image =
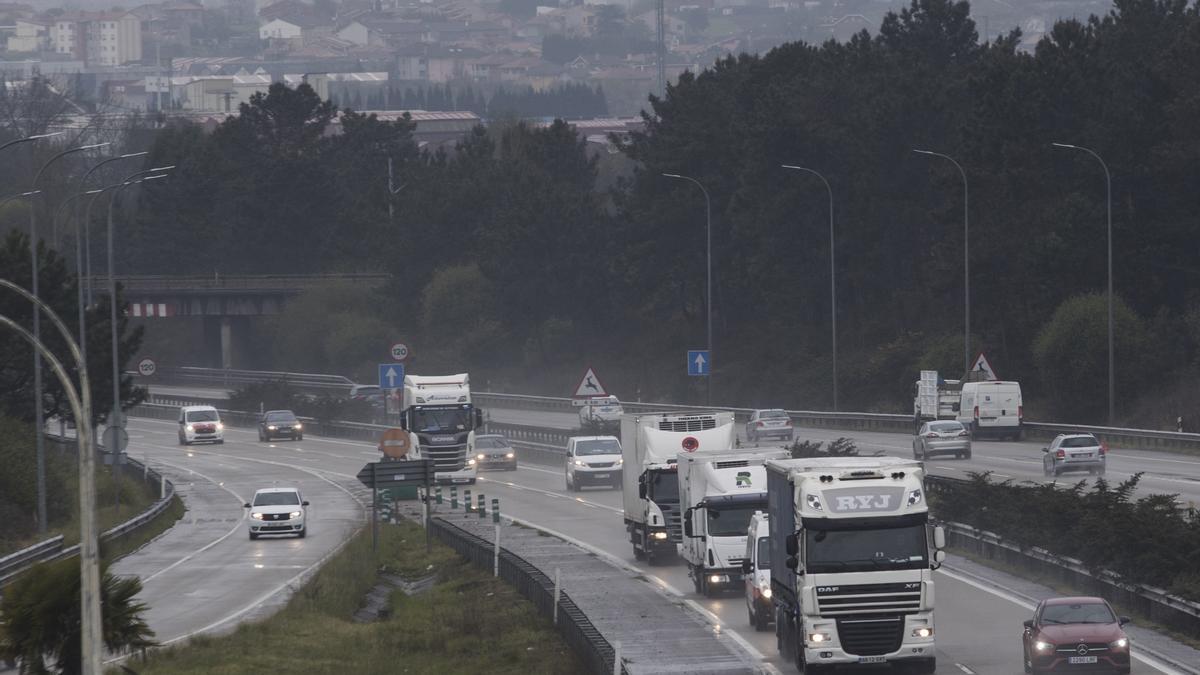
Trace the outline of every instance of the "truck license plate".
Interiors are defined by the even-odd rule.
[[[862,664],[873,663],[885,663],[885,656],[859,656],[858,663]]]
[[[605,473],[598,473],[593,475],[593,477],[597,479],[602,479],[609,478],[611,474]]]
[[[1068,658],[1069,664],[1094,664],[1098,662],[1096,656],[1074,656]]]

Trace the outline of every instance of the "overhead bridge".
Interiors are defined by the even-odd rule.
[[[278,315],[288,300],[307,291],[322,289],[347,288],[369,291],[382,287],[391,279],[391,275],[376,273],[343,273],[308,275],[219,275],[205,276],[135,275],[115,277],[122,286],[127,303],[125,311],[128,316],[150,320],[190,317],[203,318],[206,341],[220,348],[209,350],[215,358],[205,359],[213,365],[228,368],[233,367],[234,331],[252,317]],[[106,294],[107,286],[101,281],[96,290]]]

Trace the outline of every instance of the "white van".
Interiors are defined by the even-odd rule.
[[[1014,381],[983,381],[962,383],[961,403],[957,419],[972,432],[972,437],[987,435],[1020,440],[1022,431],[1023,409],[1022,394],[1020,384]]]
[[[180,407],[178,436],[180,445],[190,445],[196,442],[211,442],[219,444],[224,444],[223,433],[224,426],[215,407],[211,406],[198,405]]]
[[[774,616],[769,565],[769,524],[767,514],[759,511],[752,516],[748,527],[745,557],[742,563],[745,587],[745,598],[747,605],[750,625],[760,632],[768,630]]]

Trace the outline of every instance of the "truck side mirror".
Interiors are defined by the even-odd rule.
[[[639,481],[638,491],[640,499],[647,499],[647,487],[645,481]]]
[[[683,525],[684,535],[690,538],[694,538],[693,529],[693,521],[692,517],[693,511],[690,507],[683,513]]]
[[[474,411],[475,428],[479,429],[483,427],[483,411],[477,407]]]
[[[798,575],[803,575],[803,570],[799,566],[799,559],[795,556],[789,556],[785,561],[785,566],[792,571]]]
[[[790,534],[785,539],[785,548],[787,555],[793,557],[798,555],[799,551],[798,538],[796,534]]]
[[[743,574],[749,574],[753,571],[752,562],[748,559],[746,559],[741,562],[741,567]]]
[[[407,431],[409,428],[408,421],[408,417],[407,413],[402,413],[399,418],[399,427],[402,429]]]
[[[933,560],[939,568],[946,559],[946,552],[943,550],[938,550],[934,552]]]
[[[941,526],[937,526],[933,528],[934,548],[940,551],[946,547],[945,529]]]

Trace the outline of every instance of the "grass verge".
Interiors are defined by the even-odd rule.
[[[981,556],[971,551],[950,546],[949,552],[977,563],[983,566],[1040,584],[1054,590],[1058,595],[1067,596],[1092,595],[1082,589],[1064,583],[1059,579],[1040,573],[1035,570],[1013,565]],[[1130,607],[1110,601],[1119,614],[1129,616],[1136,625],[1158,632],[1193,648],[1200,649],[1200,637],[1181,633],[1154,621]]]
[[[584,672],[584,667],[550,625],[517,591],[436,542],[430,555],[425,552],[425,531],[413,523],[382,527],[379,551],[373,554],[369,529],[363,529],[292,597],[285,609],[265,621],[242,625],[226,637],[195,637],[190,644],[154,652],[145,661],[133,660],[125,665],[141,675],[170,674],[246,675],[264,673],[348,673],[362,674],[427,673],[551,674]],[[381,570],[412,580],[436,573],[438,580],[430,591],[410,598],[397,590],[391,595],[390,616],[380,621],[360,624],[350,620]]]

